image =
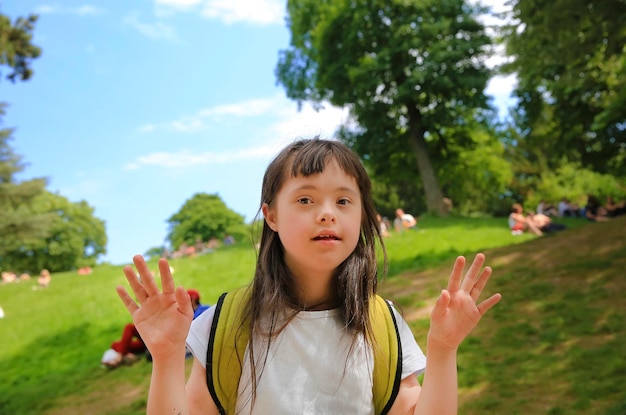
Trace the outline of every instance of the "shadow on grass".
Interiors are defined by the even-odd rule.
[[[22,415],[41,414],[52,408],[59,407],[56,402],[68,396],[86,394],[92,392],[100,379],[113,373],[100,367],[100,359],[108,343],[96,350],[91,345],[98,344],[101,332],[96,339],[88,324],[82,324],[57,333],[52,336],[39,338],[31,343],[19,353],[0,362],[0,373],[2,373],[2,382],[0,388],[0,414],[18,413]],[[112,339],[119,335],[119,327],[111,327],[109,331]]]

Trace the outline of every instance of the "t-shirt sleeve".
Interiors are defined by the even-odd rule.
[[[196,359],[200,361],[205,368],[206,366],[206,357],[210,331],[215,311],[215,307],[211,307],[195,318],[192,322],[186,341],[186,346]]]
[[[417,376],[424,372],[426,365],[426,357],[417,343],[413,334],[410,328],[406,322],[394,307],[392,306],[400,335],[400,340],[402,351],[402,374],[401,379],[405,379],[409,376],[413,375]]]

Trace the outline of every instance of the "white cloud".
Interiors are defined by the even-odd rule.
[[[284,24],[285,8],[285,2],[274,0],[208,0],[203,5],[202,15],[206,17],[221,20],[228,24],[243,22],[265,25],[278,24]]]
[[[159,126],[154,124],[147,124],[141,127],[140,131],[147,132],[163,128],[180,132],[194,132],[205,127],[209,122],[219,124],[225,118],[261,117],[263,121],[259,122],[255,135],[261,144],[252,147],[238,148],[223,152],[192,152],[185,150],[170,152],[156,152],[141,156],[124,167],[125,170],[136,170],[145,166],[156,166],[172,169],[215,163],[227,163],[245,160],[269,158],[275,154],[286,144],[297,138],[308,138],[318,135],[324,138],[333,138],[338,127],[348,119],[348,110],[326,105],[324,109],[316,111],[306,103],[299,112],[296,103],[280,95],[264,99],[253,99],[231,104],[221,105],[199,111],[197,115],[182,118],[172,122],[164,123]]]
[[[57,6],[49,5],[41,5],[36,7],[35,6],[34,13],[39,15],[48,14],[53,14],[58,12],[58,8]]]
[[[149,123],[138,128],[139,132],[146,133],[162,130],[186,133],[194,133],[204,130],[210,125],[218,124],[227,118],[239,118],[262,117],[275,120],[267,130],[268,135],[288,136],[292,137],[306,135],[332,136],[340,124],[346,121],[348,117],[348,111],[328,104],[321,111],[316,111],[306,103],[299,112],[296,103],[287,99],[281,93],[272,97],[246,100],[237,103],[225,104],[203,109],[194,114],[182,116],[176,120],[162,123]]]
[[[327,105],[321,111],[316,111],[308,104],[304,105],[300,111],[297,111],[297,107],[295,103],[291,103],[291,107],[287,107],[282,110],[282,118],[271,126],[272,134],[292,140],[297,137],[308,138],[318,135],[323,138],[333,138],[340,125],[347,121],[349,115],[348,110]]]
[[[219,20],[227,24],[243,23],[247,23],[259,25],[270,25],[277,24],[284,25],[284,20],[286,13],[285,1],[275,0],[155,0],[155,14],[162,16],[166,16],[174,12],[192,12],[199,11],[201,16],[210,19]]]
[[[85,5],[77,7],[71,8],[66,8],[60,7],[56,5],[40,5],[35,8],[34,13],[37,14],[73,14],[81,16],[90,15],[92,16],[106,13],[105,9],[96,6],[90,5]]]
[[[253,148],[239,149],[217,153],[213,152],[195,153],[187,150],[183,150],[176,152],[158,152],[139,157],[133,162],[126,165],[124,170],[136,170],[143,166],[156,166],[168,168],[187,168],[193,166],[235,162],[243,160],[254,159],[265,157],[272,153],[273,148],[269,146],[262,146]]]
[[[97,15],[102,14],[106,11],[105,10],[95,6],[89,5],[84,5],[82,6],[70,9],[69,10],[70,13],[80,15]]]
[[[152,23],[147,23],[141,22],[137,16],[133,15],[129,15],[124,19],[124,23],[146,36],[153,39],[165,39],[173,42],[177,42],[178,38],[173,28],[159,21]]]
[[[202,110],[198,114],[201,116],[238,116],[242,117],[262,115],[272,110],[277,105],[278,97],[273,98],[257,99],[253,99],[234,104],[227,104]]]
[[[176,8],[187,8],[195,5],[199,3],[200,3],[201,0],[155,0],[156,5],[161,5],[168,6]]]
[[[145,133],[153,131],[157,128],[157,126],[153,124],[145,124],[139,128],[139,132]]]

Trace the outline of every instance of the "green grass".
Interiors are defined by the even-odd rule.
[[[569,230],[540,238],[530,235],[512,236],[506,228],[506,219],[426,218],[419,221],[419,230],[393,235],[386,240],[389,259],[389,275],[381,284],[382,294],[398,302],[419,342],[423,346],[428,326],[428,311],[433,299],[445,283],[454,257],[484,251],[495,274],[488,290],[503,292],[503,301],[489,313],[459,350],[459,386],[463,414],[622,414],[626,412],[626,308],[623,295],[626,284],[622,274],[626,266],[626,222],[622,219],[604,224],[573,219],[566,222]],[[145,361],[111,371],[100,368],[100,358],[130,318],[115,293],[115,285],[126,284],[120,266],[98,266],[90,276],[65,273],[54,274],[49,289],[33,290],[36,284],[34,280],[0,286],[0,303],[7,317],[0,320],[0,414],[87,414],[131,415],[144,413],[151,365]],[[198,257],[173,261],[177,284],[198,289],[203,294],[203,302],[213,303],[222,292],[249,282],[254,268],[255,254],[252,249],[234,247]]]

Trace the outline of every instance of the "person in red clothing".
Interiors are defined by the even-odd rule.
[[[147,349],[136,328],[131,322],[125,325],[123,330],[121,339],[113,342],[110,349],[106,351],[102,359],[102,364],[110,368],[114,368],[123,363],[130,364],[138,360],[138,355],[145,353]]]

